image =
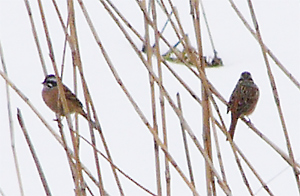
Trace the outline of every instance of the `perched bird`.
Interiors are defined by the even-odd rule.
[[[243,72],[231,95],[228,105],[227,110],[227,114],[230,110],[231,112],[231,124],[229,129],[229,133],[232,139],[234,135],[235,129],[238,119],[242,116],[251,114],[254,110],[256,106],[259,96],[259,90],[256,84],[254,83],[250,73],[248,72]]]
[[[57,79],[55,75],[51,74],[52,75],[47,75],[45,79],[42,84],[43,84],[42,96],[44,101],[49,108],[54,112],[60,116],[65,116],[61,99],[60,99],[58,86],[57,81]],[[88,120],[87,113],[84,111],[82,103],[77,99],[76,95],[72,93],[70,89],[64,85],[63,84],[63,88],[65,95],[68,108],[70,114],[75,113],[81,114],[82,116]]]

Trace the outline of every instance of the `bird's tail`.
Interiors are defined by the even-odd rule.
[[[237,124],[238,118],[236,115],[232,114],[231,117],[231,124],[228,132],[232,140],[233,140],[234,132],[235,134],[235,129]],[[228,138],[227,139],[228,141]]]
[[[94,129],[100,130],[100,127],[98,126],[97,125],[95,122],[88,118],[88,116],[86,112],[82,111],[80,114],[90,123],[91,123]]]

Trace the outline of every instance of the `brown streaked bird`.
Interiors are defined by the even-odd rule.
[[[228,105],[227,110],[227,114],[230,110],[231,112],[231,124],[229,129],[229,133],[232,139],[233,139],[234,134],[236,125],[238,120],[241,116],[250,115],[254,110],[256,106],[259,96],[259,90],[256,84],[254,83],[250,73],[248,72],[243,72],[231,95]]]
[[[60,99],[58,86],[57,81],[57,79],[55,75],[51,74],[52,75],[47,75],[45,79],[42,84],[43,84],[42,96],[44,101],[49,108],[54,112],[60,116],[65,116],[63,108],[62,102]],[[63,84],[63,88],[65,95],[66,99],[68,108],[70,114],[75,113],[77,113],[81,115],[88,120],[87,113],[83,110],[83,106],[81,102],[77,99],[76,95],[72,93],[70,89],[64,85]]]

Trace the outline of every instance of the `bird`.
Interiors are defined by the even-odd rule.
[[[259,88],[254,82],[250,73],[246,71],[241,74],[240,78],[235,87],[231,95],[229,100],[227,110],[227,114],[230,110],[231,114],[231,124],[228,132],[231,137],[232,140],[234,135],[238,119],[243,116],[247,116],[251,114],[254,110],[256,107],[259,97]]]
[[[65,116],[64,108],[63,107],[61,98],[59,92],[56,75],[51,74],[47,75],[42,83],[43,84],[42,97],[46,105],[54,112],[58,115],[61,116]],[[68,87],[63,84],[63,89],[65,94],[67,105],[69,112],[69,114],[76,113],[81,115],[86,119],[89,121],[87,113],[84,111],[83,106],[79,99],[76,96]],[[92,121],[93,125],[95,124]]]

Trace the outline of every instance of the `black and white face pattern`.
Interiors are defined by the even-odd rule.
[[[44,88],[49,89],[51,89],[57,86],[57,80],[55,76],[56,75],[50,74],[52,75],[47,75],[45,79],[42,84],[44,85]]]
[[[240,76],[239,82],[244,81],[249,81],[253,82],[251,75],[249,72],[244,72],[241,74],[241,78]]]

